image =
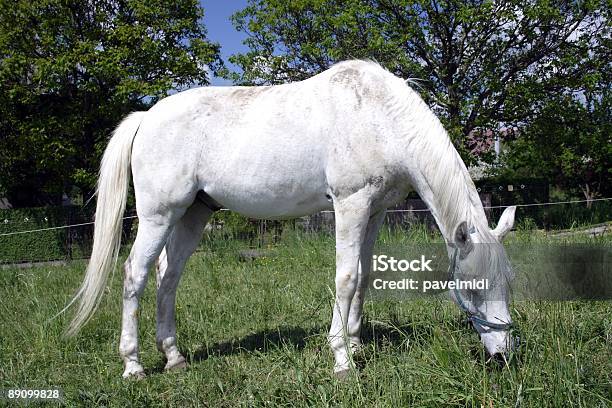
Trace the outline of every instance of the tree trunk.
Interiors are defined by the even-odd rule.
[[[585,183],[584,186],[581,186],[581,189],[586,199],[587,203],[587,209],[591,209],[593,201],[598,194],[597,191],[592,191],[588,183]]]

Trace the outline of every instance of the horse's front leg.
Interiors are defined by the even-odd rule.
[[[370,198],[364,189],[343,199],[334,199],[334,206],[336,218],[336,276],[335,280],[336,292],[333,317],[328,339],[335,359],[334,372],[339,378],[347,377],[350,367],[350,355],[351,351],[349,339],[348,325],[351,303],[356,291],[359,279],[359,261],[361,248],[370,216]]]
[[[385,218],[385,209],[371,216],[368,222],[367,227],[361,248],[360,256],[358,280],[356,290],[351,302],[350,310],[348,320],[348,335],[352,351],[358,351],[361,347],[361,335],[363,306],[368,283],[368,279],[372,264],[372,258],[374,245],[380,228]]]

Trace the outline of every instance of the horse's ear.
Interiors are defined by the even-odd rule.
[[[455,231],[454,242],[457,246],[463,256],[467,255],[471,251],[473,247],[473,243],[469,233],[469,229],[467,223],[463,220],[457,227]]]
[[[512,206],[506,208],[502,214],[496,228],[492,232],[496,237],[500,242],[512,228],[514,224],[515,216],[516,206]]]

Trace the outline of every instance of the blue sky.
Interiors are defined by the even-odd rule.
[[[244,8],[247,4],[247,0],[199,0],[204,9],[204,22],[208,32],[208,38],[212,41],[219,43],[221,46],[221,55],[224,61],[230,69],[234,70],[238,68],[228,63],[228,57],[233,54],[247,51],[247,48],[241,43],[246,37],[245,33],[237,32],[230,21],[230,16],[234,13]],[[212,78],[212,85],[231,85],[231,82],[218,78]]]

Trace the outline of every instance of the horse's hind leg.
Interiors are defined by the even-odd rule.
[[[151,217],[140,217],[137,236],[130,254],[124,266],[125,275],[124,279],[123,300],[122,327],[119,350],[126,366],[122,377],[126,378],[131,376],[138,377],[144,376],[144,371],[138,359],[138,338],[137,321],[138,301],[144,290],[149,269],[159,255],[165,243],[173,223],[177,217],[182,215],[182,211],[173,211],[163,215],[157,214]]]
[[[196,200],[174,227],[168,238],[165,248],[160,255],[157,267],[157,324],[156,341],[158,350],[164,353],[167,359],[166,370],[185,367],[186,363],[184,358],[180,353],[177,346],[176,335],[175,308],[176,290],[186,262],[198,245],[201,239],[204,226],[212,214],[211,210],[199,201]]]

